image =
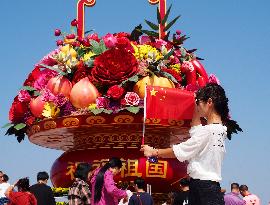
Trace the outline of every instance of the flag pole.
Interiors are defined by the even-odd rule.
[[[147,92],[147,83],[145,84],[144,97],[144,110],[143,123],[143,127],[142,140],[141,144],[144,145],[145,143],[145,136],[146,122],[146,106]]]

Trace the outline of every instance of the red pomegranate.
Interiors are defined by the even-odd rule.
[[[95,103],[96,102],[96,98],[99,97],[99,93],[95,86],[89,81],[88,77],[85,77],[75,84],[72,89],[70,95],[70,100],[73,106],[74,106],[77,108],[84,108],[88,107],[91,103]]]
[[[48,82],[46,87],[54,94],[56,95],[59,94],[63,94],[65,97],[69,98],[72,87],[72,83],[66,78],[63,76],[57,76],[55,77],[50,79]]]
[[[35,117],[40,118],[42,117],[42,113],[44,108],[44,106],[46,102],[42,100],[42,96],[38,96],[38,97],[31,100],[30,103],[30,109],[32,113]]]

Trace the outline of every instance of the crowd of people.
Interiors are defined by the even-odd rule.
[[[180,162],[187,161],[188,163],[187,171],[190,177],[189,181],[181,181],[182,192],[176,193],[172,196],[172,200],[166,204],[211,205],[240,204],[243,202],[248,205],[256,205],[260,204],[259,198],[249,192],[247,185],[232,184],[232,192],[224,195],[220,188],[222,162],[225,154],[225,138],[231,139],[232,134],[242,130],[236,121],[232,120],[229,114],[228,99],[223,88],[219,84],[210,83],[198,90],[195,95],[195,107],[193,117],[191,122],[190,137],[187,141],[171,146],[173,147],[162,149],[157,149],[148,145],[142,145],[141,150],[147,158],[177,158]],[[92,173],[90,164],[85,163],[78,165],[75,174],[76,178],[68,194],[69,205],[117,205],[122,198],[121,204],[138,205],[149,205],[153,204],[153,200],[149,194],[143,190],[144,181],[141,177],[135,180],[136,193],[132,194],[129,191],[120,189],[116,187],[113,177],[121,171],[122,163],[119,158],[112,158],[102,167],[97,169]],[[37,186],[31,189],[28,178],[24,178],[7,188],[5,192],[5,197],[7,197],[12,205],[34,205],[38,204],[42,197],[38,194],[41,187]],[[19,203],[18,197],[24,198],[29,203]],[[12,191],[15,185],[18,189],[18,193]],[[43,183],[38,177],[38,184]],[[239,198],[239,192],[243,197],[243,199]],[[91,187],[86,182],[90,180]],[[240,187],[237,193],[237,187]]]

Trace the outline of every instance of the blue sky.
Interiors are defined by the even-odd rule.
[[[234,136],[232,140],[227,142],[227,152],[223,168],[223,177],[222,186],[228,190],[232,181],[248,185],[251,191],[259,196],[265,205],[270,199],[269,191],[270,183],[270,166],[269,161],[270,147],[269,121],[270,111],[269,107],[270,93],[269,84],[270,68],[270,28],[269,24],[270,16],[270,0],[264,0],[257,1],[251,0],[232,0],[222,1],[210,0],[198,1],[168,0],[168,4],[173,3],[172,16],[183,15],[172,29],[178,29],[192,38],[186,40],[185,47],[189,49],[198,48],[197,55],[205,59],[203,63],[209,73],[215,73],[219,78],[229,97],[232,117],[239,122],[245,132]],[[8,111],[13,99],[27,76],[32,70],[35,63],[55,48],[55,38],[53,34],[55,28],[59,28],[65,31],[69,31],[70,21],[76,17],[76,1],[58,0],[35,1],[31,0],[26,1],[14,0],[12,5],[9,1],[1,1],[0,6],[1,31],[0,68],[0,95],[1,101],[0,114],[0,125],[4,125],[8,120]],[[130,31],[145,19],[155,20],[156,8],[148,4],[147,0],[126,1],[122,0],[113,1],[103,0],[98,0],[95,7],[86,9],[86,29],[93,29],[101,35],[121,31]],[[55,159],[63,152],[44,148],[31,144],[27,139],[19,145],[13,136],[4,136],[5,130],[1,128],[0,133],[1,154],[0,161],[0,170],[4,170],[10,177],[12,182],[20,177],[29,176],[33,184],[37,172],[43,170],[49,171]]]

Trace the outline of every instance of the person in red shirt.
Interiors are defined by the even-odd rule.
[[[10,205],[37,205],[37,201],[35,197],[32,193],[29,192],[29,179],[27,178],[21,178],[23,179],[19,179],[18,182],[13,185],[9,186],[5,193],[6,197],[11,201],[7,204]],[[15,192],[13,190],[16,185],[19,191]]]

